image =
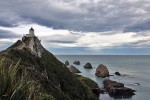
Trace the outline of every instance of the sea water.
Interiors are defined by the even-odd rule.
[[[115,98],[111,97],[107,94],[101,94],[100,96],[100,100],[150,100],[150,56],[146,55],[106,55],[57,55],[56,57],[62,62],[64,63],[67,59],[71,65],[73,65],[78,68],[81,72],[80,74],[86,77],[88,77],[95,81],[99,84],[100,87],[104,86],[103,85],[102,83],[105,78],[100,78],[96,76],[95,75],[96,68],[97,68],[99,64],[104,64],[108,69],[111,75],[114,75],[115,72],[118,71],[120,72],[122,76],[111,76],[109,79],[120,82],[125,84],[125,86],[133,89],[136,90],[135,95],[130,98]],[[93,69],[84,69],[83,66],[88,62],[92,63]],[[76,60],[79,60],[81,64],[79,65],[75,65],[72,63]],[[139,83],[141,85],[139,85],[135,83]]]

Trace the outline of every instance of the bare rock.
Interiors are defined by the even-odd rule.
[[[92,69],[92,65],[90,63],[86,63],[84,66],[84,68],[88,69]]]
[[[78,65],[80,65],[80,61],[74,61],[73,64]]]
[[[71,65],[67,68],[69,68],[70,72],[75,73],[81,73],[77,68],[72,65]]]
[[[67,66],[69,66],[69,61],[67,59],[65,62],[66,67]]]
[[[115,75],[120,76],[121,76],[120,72],[115,72]]]
[[[104,87],[106,91],[107,91],[110,96],[114,96],[115,97],[119,96],[124,97],[129,97],[136,94],[134,93],[135,91],[136,90],[132,90],[131,88],[124,87],[124,85],[125,84],[114,81],[110,80],[105,80],[104,82],[103,80]]]
[[[97,67],[95,75],[99,77],[106,78],[104,77],[109,77],[109,72],[106,66],[102,64],[101,64]]]

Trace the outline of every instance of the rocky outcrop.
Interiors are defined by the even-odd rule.
[[[78,65],[80,65],[80,61],[74,61],[73,64]]]
[[[27,49],[33,54],[39,57],[41,57],[42,53],[44,50],[43,45],[42,47],[41,42],[36,36],[28,37],[25,36],[21,39],[23,40],[18,40],[17,42],[7,49],[7,50],[14,49],[19,49],[20,50]]]
[[[125,97],[129,97],[135,94],[135,92],[134,94],[135,90],[133,90],[130,88],[124,87],[124,85],[125,84],[114,81],[109,80],[105,80],[104,82],[103,80],[104,87],[110,96],[118,97],[116,96],[120,97],[118,96]]]
[[[95,75],[99,77],[106,78],[104,77],[109,77],[109,72],[106,66],[102,64],[101,64],[97,67]]]
[[[92,69],[92,65],[90,63],[86,63],[84,66],[84,68],[88,69]]]
[[[120,72],[115,72],[115,75],[120,76],[121,76]]]
[[[69,68],[70,72],[75,73],[81,73],[77,68],[72,65],[71,65],[67,68]]]
[[[67,66],[69,66],[69,61],[67,59],[65,62],[66,67]]]

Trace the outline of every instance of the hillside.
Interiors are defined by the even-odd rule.
[[[29,91],[33,90],[33,95],[29,98],[32,100],[37,99],[35,100],[39,100],[41,96],[44,96],[45,100],[96,100],[99,98],[94,94],[93,94],[90,88],[90,87],[80,80],[79,80],[70,72],[69,71],[67,67],[61,62],[51,53],[44,48],[41,44],[39,39],[36,36],[30,37],[23,36],[22,40],[18,40],[17,42],[7,49],[1,52],[0,53],[0,59],[4,59],[2,65],[5,70],[8,70],[11,64],[15,65],[19,60],[18,70],[17,71],[17,75],[18,79],[22,77],[22,75],[26,75],[26,80],[31,81],[33,81],[37,84],[33,84],[32,89],[30,86]],[[26,100],[28,98],[22,98],[22,99]]]

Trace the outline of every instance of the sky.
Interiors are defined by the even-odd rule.
[[[150,0],[0,0],[0,51],[5,49],[14,43],[19,39],[21,39],[24,35],[29,33],[29,28],[33,27],[35,31],[35,35],[40,38],[44,47],[54,54],[59,55],[67,55],[65,54],[72,55],[150,55]]]

